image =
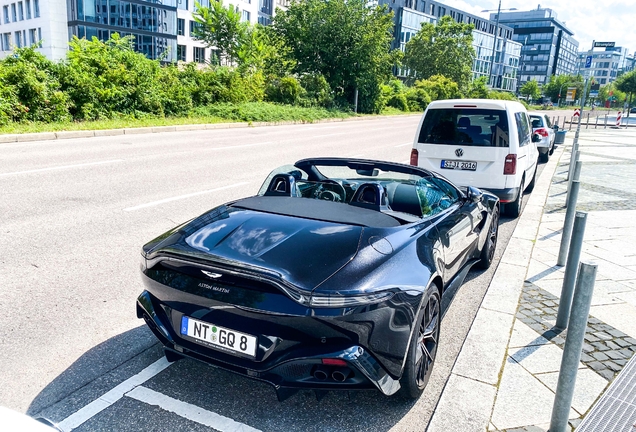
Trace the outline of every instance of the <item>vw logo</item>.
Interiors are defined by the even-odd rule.
[[[222,275],[222,274],[210,272],[209,271],[201,270],[202,273],[211,278],[217,279],[223,276]]]
[[[463,153],[463,149],[459,148],[455,150],[455,153],[457,157],[462,157],[464,152]]]

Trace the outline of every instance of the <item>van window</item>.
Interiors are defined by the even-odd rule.
[[[526,113],[518,112],[514,114],[516,119],[517,127],[519,142],[520,147],[527,145],[531,142],[531,135],[530,137],[531,132]]]
[[[495,147],[509,147],[509,131],[506,110],[459,108],[441,108],[428,110],[424,119],[418,138],[418,143]]]

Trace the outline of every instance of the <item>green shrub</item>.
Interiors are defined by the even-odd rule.
[[[406,97],[409,111],[424,111],[431,102],[431,98],[429,94],[422,88],[409,88],[406,93]]]
[[[306,108],[263,102],[251,102],[242,104],[220,103],[203,107],[195,108],[191,114],[199,116],[212,116],[235,121],[260,122],[271,122],[291,120],[302,121],[312,121],[329,118],[341,118],[350,116],[353,114],[319,108]]]
[[[304,96],[305,91],[302,87],[297,79],[293,77],[285,77],[271,81],[267,86],[265,92],[267,101],[291,105],[295,105],[299,103],[301,96]]]
[[[301,101],[303,106],[316,106],[330,108],[334,106],[334,97],[333,92],[324,76],[318,73],[313,74],[306,74],[300,77],[299,81],[301,86],[305,89],[305,94]]]
[[[428,79],[416,81],[414,87],[425,91],[431,98],[431,100],[443,100],[448,99],[461,98],[462,96],[458,86],[454,81],[441,75],[434,75]]]
[[[70,102],[68,96],[60,90],[60,84],[56,77],[56,66],[32,47],[15,50],[13,55],[0,61],[0,123],[5,124],[9,121],[33,121],[44,122],[63,121],[69,119],[69,110]]]

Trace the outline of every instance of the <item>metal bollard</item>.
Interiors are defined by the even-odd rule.
[[[577,180],[579,180],[582,167],[582,162],[578,159],[580,159],[580,151],[577,151],[575,155],[575,159],[574,168],[572,175],[570,179],[568,179],[567,189],[566,202],[566,208],[568,201],[572,183],[572,181]]]
[[[586,124],[586,129],[588,129],[589,125],[590,114],[588,111],[587,115]]]
[[[587,213],[583,212],[577,211],[575,217],[569,249],[559,304],[555,328],[563,330],[567,328],[576,280],[576,274],[578,269],[583,242],[586,223]]]
[[[573,181],[568,199],[566,214],[564,224],[557,263],[557,266],[564,266],[566,261],[573,225],[580,184],[578,180]]]
[[[565,432],[568,428],[568,418],[573,398],[577,374],[589,313],[597,270],[597,264],[582,262],[578,273],[575,293],[572,306],[572,312],[569,322],[569,327],[564,348],[552,413],[549,432]]]
[[[608,128],[607,127],[607,116],[608,116],[606,112],[605,116],[604,125],[604,129]]]
[[[595,129],[597,129],[598,125],[598,116],[596,116]]]

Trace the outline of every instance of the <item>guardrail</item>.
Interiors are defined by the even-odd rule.
[[[617,128],[616,123],[616,115],[611,115],[607,114],[597,115],[591,112],[586,112],[581,119],[581,127],[585,126],[585,129],[612,128]],[[551,118],[553,125],[558,125],[561,130],[566,130],[571,131],[579,122],[579,116],[554,116]],[[619,128],[625,128],[636,127],[636,122],[631,124],[630,119],[636,118],[636,116],[631,117],[623,117]]]

